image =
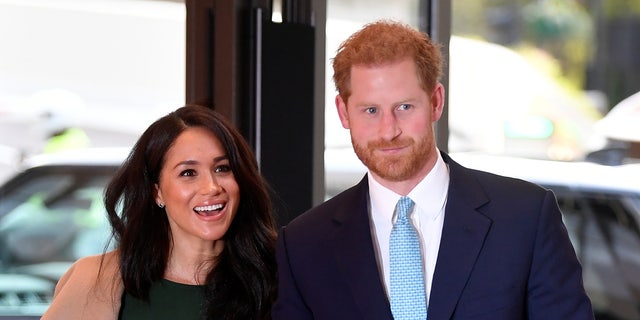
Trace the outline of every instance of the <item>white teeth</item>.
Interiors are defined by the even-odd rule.
[[[225,206],[222,204],[217,204],[215,205],[203,206],[195,207],[194,210],[199,212],[206,211],[210,211],[219,210],[223,208]]]

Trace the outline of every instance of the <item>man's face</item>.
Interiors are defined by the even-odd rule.
[[[442,113],[443,89],[439,83],[430,95],[423,90],[418,80],[415,64],[409,58],[400,62],[378,66],[355,65],[351,70],[351,95],[348,100],[348,106],[338,95],[336,103],[343,127],[350,129],[351,137],[355,152],[363,163],[379,178],[392,183],[410,180],[421,180],[430,170],[437,157],[432,126],[433,122],[437,121]]]

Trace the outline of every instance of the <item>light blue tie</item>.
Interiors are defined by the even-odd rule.
[[[392,229],[390,239],[390,301],[392,313],[395,320],[413,319],[426,319],[427,315],[427,311],[423,271],[423,266],[420,248],[420,241],[418,235],[409,218],[414,203],[410,198],[402,196],[396,205],[397,219]]]

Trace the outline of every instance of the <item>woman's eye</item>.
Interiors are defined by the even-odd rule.
[[[191,169],[186,169],[188,170],[183,170],[180,174],[180,176],[195,176],[196,173],[195,170]]]
[[[231,167],[228,165],[220,165],[215,168],[215,172],[217,173],[224,172],[229,172],[231,171]]]

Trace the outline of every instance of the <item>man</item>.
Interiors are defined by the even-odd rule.
[[[342,125],[349,130],[355,152],[368,169],[367,175],[355,186],[298,217],[281,230],[277,248],[279,275],[279,294],[273,310],[274,319],[519,319],[593,319],[591,304],[583,288],[581,268],[567,234],[554,195],[534,184],[464,168],[436,148],[433,125],[442,115],[445,91],[439,81],[442,63],[439,48],[424,34],[402,24],[386,21],[380,21],[366,26],[341,45],[333,62],[334,79],[338,92],[336,104]],[[415,243],[418,259],[403,266],[401,260],[409,260],[410,241]],[[411,240],[397,244],[399,229],[405,230]],[[410,221],[409,227],[396,227],[402,221]],[[402,273],[405,269],[417,266],[410,274]]]

